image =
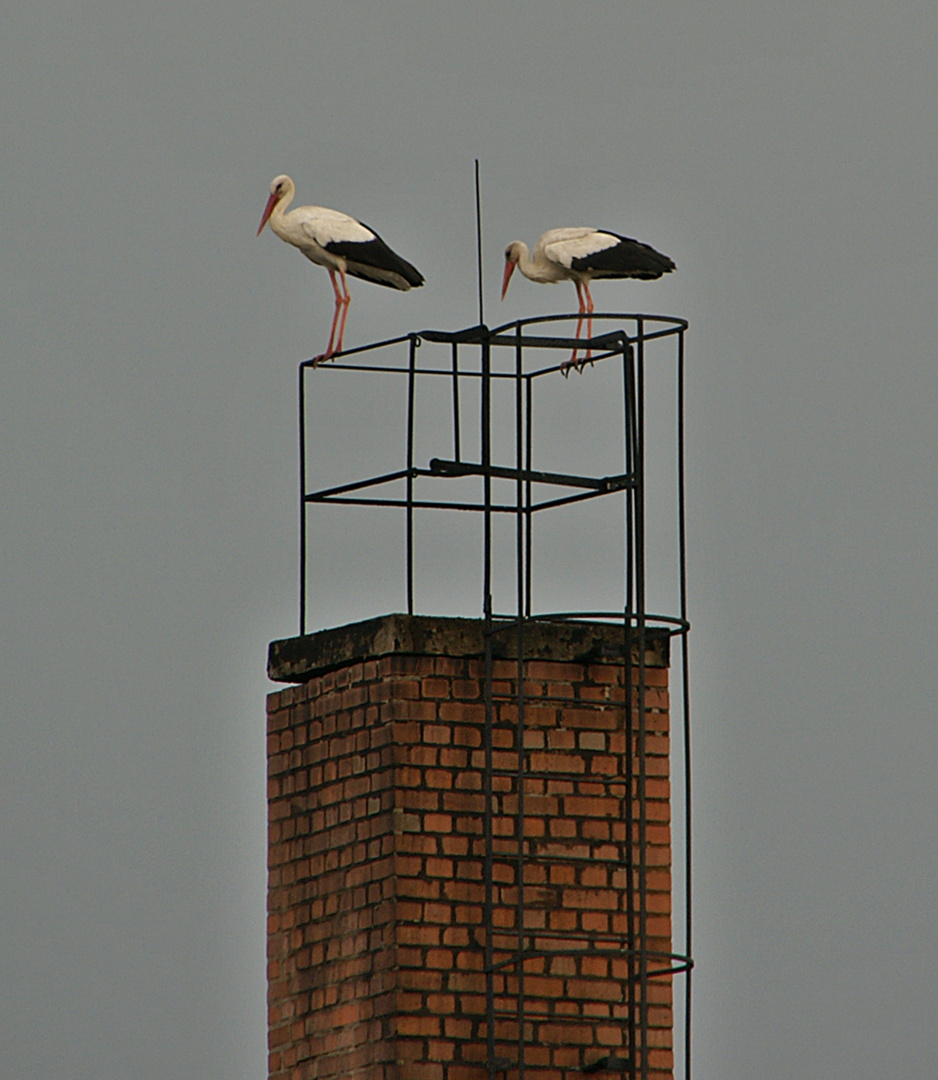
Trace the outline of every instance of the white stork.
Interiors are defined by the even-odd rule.
[[[501,296],[505,297],[511,277],[516,267],[530,280],[542,283],[553,283],[572,279],[576,288],[579,305],[579,316],[575,337],[579,338],[584,319],[587,323],[587,337],[592,338],[592,317],[594,306],[590,290],[590,281],[595,278],[634,278],[653,280],[675,269],[674,262],[648,245],[611,232],[585,227],[569,227],[550,230],[540,237],[531,257],[527,245],[520,241],[513,241],[505,250],[506,261]],[[561,368],[565,376],[574,365],[579,371],[591,357],[590,348],[578,366],[576,347],[572,356]]]
[[[295,184],[289,176],[281,175],[272,180],[269,197],[257,234],[261,232],[269,220],[272,231],[283,240],[295,246],[311,261],[327,269],[335,295],[335,311],[327,350],[314,359],[314,366],[342,351],[345,326],[350,298],[346,277],[348,275],[404,291],[423,285],[424,278],[415,267],[399,256],[369,227],[342,212],[316,206],[303,206],[286,211],[295,194]]]

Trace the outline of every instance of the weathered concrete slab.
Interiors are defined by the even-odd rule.
[[[272,681],[298,683],[347,664],[393,654],[458,657],[483,655],[485,647],[485,623],[480,619],[393,614],[293,638],[270,642],[267,674]],[[543,660],[620,663],[624,655],[624,627],[602,622],[538,621],[524,624],[524,653],[527,658]],[[652,667],[669,666],[669,633],[662,628],[645,629],[645,665]],[[494,656],[501,659],[517,658],[517,626],[513,623],[499,623],[493,641]],[[638,663],[638,643],[632,633],[632,662]]]

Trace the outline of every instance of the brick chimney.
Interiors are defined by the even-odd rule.
[[[478,620],[395,615],[271,644],[269,672],[274,680],[296,683],[269,696],[269,1080],[517,1080],[520,1062],[527,1080],[579,1080],[585,1073],[664,1080],[672,1075],[671,878],[667,632],[648,630],[641,658],[634,643],[625,663],[622,629],[599,623],[537,624],[526,627],[520,664],[513,631],[495,636],[487,660],[485,624]],[[635,685],[641,672],[644,683],[631,712],[625,708],[625,682]]]

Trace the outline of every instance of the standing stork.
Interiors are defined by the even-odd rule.
[[[349,275],[403,291],[423,285],[425,279],[416,268],[399,256],[369,227],[342,212],[316,206],[302,206],[286,211],[295,195],[295,184],[289,176],[281,175],[272,180],[269,198],[257,231],[258,236],[269,221],[273,232],[283,240],[295,246],[311,261],[327,269],[335,295],[335,309],[327,350],[314,359],[314,366],[342,351],[348,307],[351,299],[346,279]]]
[[[676,268],[672,260],[644,243],[611,232],[585,227],[569,227],[550,230],[540,237],[531,256],[528,247],[522,241],[513,241],[505,250],[505,266],[501,297],[505,298],[511,277],[516,267],[530,280],[542,283],[553,283],[572,279],[576,288],[579,306],[579,317],[575,337],[579,338],[584,319],[587,323],[587,336],[592,339],[592,317],[594,306],[590,290],[590,281],[595,278],[635,278],[649,280],[656,279]],[[580,371],[591,358],[591,348],[587,349],[584,359],[578,363],[575,347],[571,359],[561,367],[565,377],[574,366]]]

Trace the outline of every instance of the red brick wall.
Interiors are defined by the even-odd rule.
[[[271,1080],[485,1080],[487,1073],[484,862],[484,661],[477,655],[412,655],[395,652],[358,658],[269,697],[269,1035]],[[524,1058],[530,1080],[580,1080],[584,1066],[606,1055],[628,1056],[628,964],[620,948],[629,928],[627,877],[621,862],[628,827],[638,839],[634,793],[629,799],[622,663],[534,659],[525,662],[524,899],[526,944],[540,953],[524,961]],[[646,667],[645,947],[651,954],[671,952],[667,669]],[[494,776],[492,923],[495,960],[507,959],[517,944],[517,779]],[[517,769],[517,661],[496,659],[493,672],[493,764],[496,771]],[[649,980],[646,1000],[648,1075],[656,1080],[671,1076],[671,980],[669,976]],[[496,1056],[506,1060],[508,1080],[517,1075],[519,965],[513,962],[495,974],[496,1023]],[[652,957],[649,968],[668,967]]]

